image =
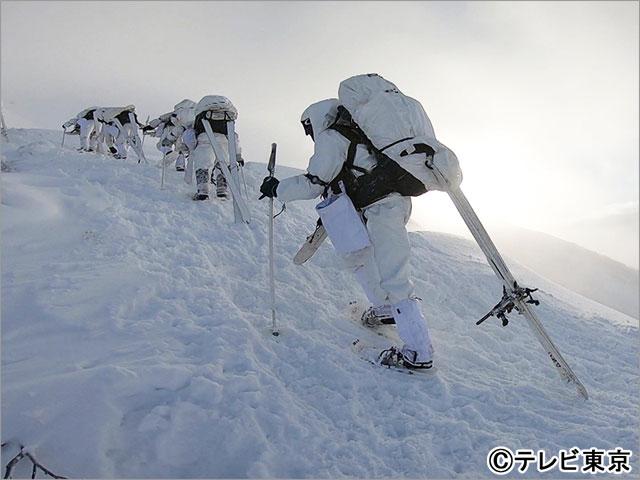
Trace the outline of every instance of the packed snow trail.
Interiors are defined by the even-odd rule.
[[[513,272],[524,284],[540,287],[538,312],[550,334],[592,395],[587,403],[561,381],[524,322],[515,315],[505,329],[493,318],[478,328],[473,323],[498,301],[502,290],[478,248],[467,240],[442,234],[412,233],[414,281],[435,343],[437,372],[432,378],[390,374],[359,359],[349,348],[356,337],[380,339],[348,319],[348,301],[364,299],[350,273],[341,269],[328,241],[303,267],[294,266],[292,257],[315,225],[313,202],[292,203],[275,222],[277,305],[281,337],[271,337],[267,267],[267,202],[259,202],[257,185],[266,173],[266,164],[246,164],[252,224],[234,225],[231,201],[193,202],[180,174],[168,168],[165,189],[159,190],[160,168],[137,164],[135,156],[125,161],[60,148],[60,133],[41,130],[9,130],[10,144],[2,143],[2,159],[13,171],[2,173],[2,417],[3,465],[13,456],[20,441],[55,473],[71,477],[185,478],[208,477],[334,478],[339,477],[491,477],[486,465],[486,453],[496,445],[546,450],[549,455],[572,446],[634,449],[633,473],[638,472],[638,322],[555,285],[516,265]],[[295,170],[278,167],[278,177],[290,176]],[[146,142],[149,158],[155,160],[152,142]],[[524,477],[540,476],[532,469]]]

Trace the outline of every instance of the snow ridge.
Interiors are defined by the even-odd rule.
[[[267,170],[264,164],[248,163],[246,170],[253,220],[250,225],[234,225],[231,201],[191,202],[191,189],[182,183],[181,174],[169,171],[165,190],[159,190],[159,168],[61,149],[59,133],[42,130],[9,130],[11,142],[2,144],[2,159],[13,171],[2,173],[2,419],[3,465],[13,456],[20,441],[51,471],[71,477],[185,478],[206,477],[332,478],[343,477],[490,477],[485,456],[495,445],[546,450],[549,454],[575,446],[638,449],[637,397],[640,392],[637,321],[576,296],[576,303],[528,270],[525,283],[541,287],[539,314],[548,331],[589,391],[592,399],[585,403],[557,375],[525,324],[516,317],[505,329],[492,319],[479,328],[473,323],[498,301],[501,287],[475,245],[459,237],[424,232],[411,234],[415,282],[434,340],[439,373],[430,377],[391,375],[358,359],[349,349],[354,338],[379,338],[348,319],[347,304],[352,299],[364,300],[350,274],[341,268],[328,242],[309,263],[297,268],[290,259],[314,225],[313,201],[291,204],[276,220],[277,307],[282,336],[271,337],[267,275],[267,204],[257,201],[257,186]],[[277,166],[279,178],[295,171]],[[148,157],[158,159],[151,145],[147,145]]]

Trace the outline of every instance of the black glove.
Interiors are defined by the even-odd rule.
[[[262,185],[260,187],[260,191],[263,195],[258,199],[262,199],[266,197],[273,198],[278,197],[276,192],[279,182],[277,178],[270,176],[264,178]]]

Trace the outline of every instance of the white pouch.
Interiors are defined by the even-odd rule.
[[[347,255],[365,249],[371,245],[367,230],[361,218],[347,194],[331,195],[316,206],[316,210],[333,245],[338,254]]]

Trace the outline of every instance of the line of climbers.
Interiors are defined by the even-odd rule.
[[[172,111],[163,114],[145,124],[140,123],[136,114],[134,104],[123,107],[91,107],[83,110],[62,125],[66,135],[79,135],[80,143],[79,151],[110,155],[117,159],[126,159],[131,146],[138,156],[138,163],[147,161],[142,148],[143,144],[138,133],[159,138],[156,147],[162,154],[162,166],[175,165],[175,169],[180,172],[185,172],[185,182],[192,185],[195,174],[196,192],[193,200],[205,200],[209,198],[211,184],[216,185],[216,196],[222,198],[228,197],[228,185],[201,122],[204,117],[209,121],[215,138],[227,157],[229,153],[227,126],[227,120],[234,120],[238,117],[236,107],[225,97],[217,95],[207,95],[197,103],[189,99],[185,99],[176,104]],[[244,166],[237,132],[235,136],[236,150],[235,166]]]
[[[398,364],[407,368],[427,369],[433,366],[433,348],[427,324],[414,288],[409,269],[411,250],[406,227],[411,214],[411,197],[430,191],[457,187],[463,178],[455,154],[436,139],[432,125],[421,104],[416,100],[403,94],[395,85],[376,74],[356,75],[340,83],[338,97],[315,102],[303,112],[301,120],[304,131],[314,141],[314,151],[305,173],[279,181],[275,176],[267,176],[260,187],[263,197],[277,198],[282,203],[323,197],[316,209],[327,234],[346,267],[351,269],[369,301],[370,307],[363,316],[363,323],[369,326],[394,323],[403,345],[382,351],[382,364]],[[219,164],[235,169],[244,164],[237,135],[230,140],[228,128],[237,117],[237,110],[226,97],[209,94],[196,103],[187,98],[175,105],[174,109],[143,125],[138,122],[133,105],[122,108],[90,108],[81,112],[64,126],[77,125],[82,150],[104,152],[104,143],[116,158],[126,158],[129,144],[144,159],[137,128],[160,139],[156,146],[163,155],[163,167],[174,162],[176,170],[185,172],[185,181],[191,184],[195,173],[197,191],[193,200],[208,200],[211,184],[216,183],[216,196],[227,197],[227,183]],[[229,159],[229,141],[235,142],[236,159]],[[434,167],[446,181],[446,187],[434,173]],[[206,132],[202,120],[207,120],[212,132]],[[216,152],[227,159],[216,158]]]
[[[140,160],[146,161],[142,149],[142,143],[138,134],[138,127],[145,127],[139,121],[136,114],[134,105],[128,105],[124,107],[90,107],[83,110],[62,125],[66,134],[78,134],[80,138],[80,151],[93,152],[111,155],[115,158],[126,159],[129,147],[133,147]],[[65,130],[74,127],[69,131]]]

